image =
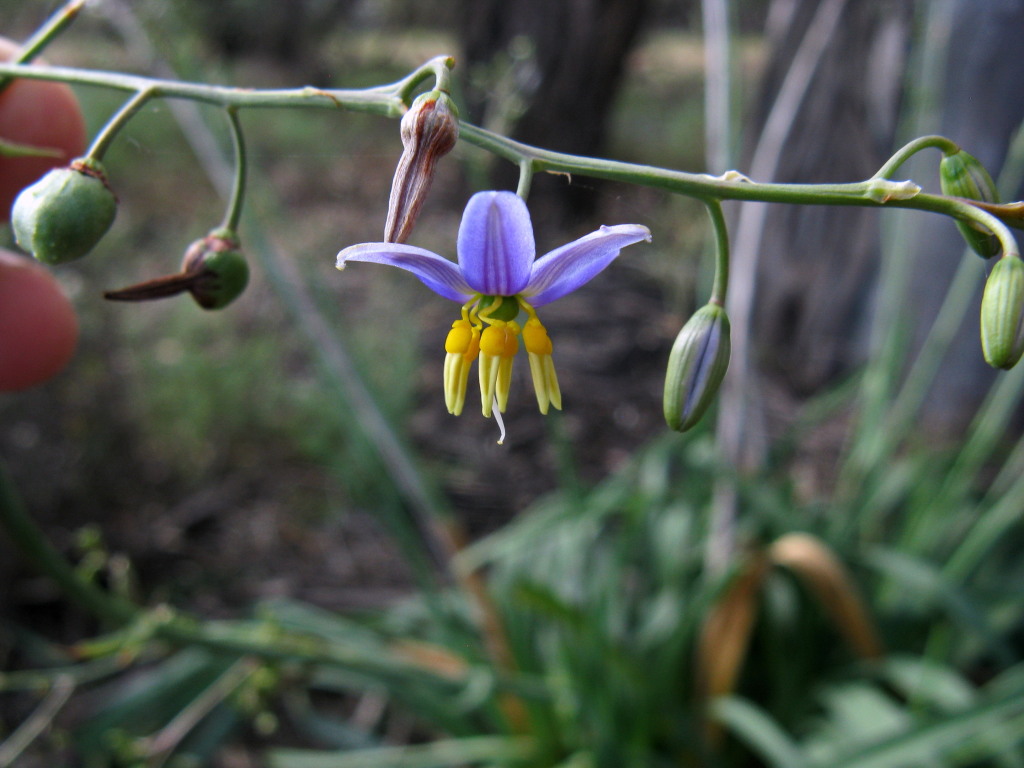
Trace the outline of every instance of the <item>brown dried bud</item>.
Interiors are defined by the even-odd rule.
[[[430,187],[437,160],[454,148],[459,133],[458,112],[451,98],[444,91],[434,90],[418,96],[401,121],[401,136],[404,148],[393,179],[384,238],[385,242],[404,243],[411,232]]]

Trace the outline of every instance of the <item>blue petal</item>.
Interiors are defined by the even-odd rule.
[[[540,306],[551,302],[577,289],[590,280],[611,263],[619,254],[622,248],[643,240],[650,241],[651,236],[647,226],[626,224],[611,226],[603,226],[598,230],[552,251],[539,259],[534,264],[528,286],[522,292],[534,306]]]
[[[337,269],[344,269],[348,261],[356,261],[378,263],[392,266],[412,272],[429,288],[443,297],[462,303],[468,301],[475,293],[467,284],[456,264],[442,256],[418,247],[393,243],[364,243],[351,246],[340,251],[337,258]]]
[[[467,204],[460,227],[457,247],[460,265],[467,284],[476,292],[486,295],[510,296],[520,293],[527,285],[535,255],[535,245],[531,220],[525,203],[514,193],[506,191],[476,193]]]

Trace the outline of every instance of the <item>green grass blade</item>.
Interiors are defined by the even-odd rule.
[[[956,750],[956,754],[947,756],[948,764],[968,765],[1008,747],[1024,742],[1024,730],[1019,728],[1005,730],[1008,743],[999,745],[973,740],[983,737],[993,729],[1001,728],[1011,719],[1019,720],[1024,713],[1024,689],[1016,691],[947,717],[920,725],[907,732],[868,747],[827,764],[822,763],[820,768],[904,768],[911,765],[935,765],[934,757],[937,752],[947,753]]]
[[[736,737],[742,741],[770,765],[779,768],[808,768],[808,762],[802,750],[765,711],[748,701],[739,697],[721,697],[713,703],[711,711],[713,719],[724,726]]]
[[[341,752],[323,752],[288,749],[277,749],[268,754],[268,768],[383,768],[441,768],[482,764],[512,765],[525,763],[531,752],[532,741],[524,738],[487,736],[461,739],[442,740],[420,745],[387,747]]]

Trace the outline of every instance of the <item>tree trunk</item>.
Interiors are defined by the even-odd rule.
[[[761,368],[797,393],[810,393],[849,369],[861,356],[865,312],[877,269],[879,234],[879,213],[869,209],[795,206],[775,206],[767,212],[760,248],[752,332]],[[855,0],[846,4],[832,40],[821,59],[792,123],[777,162],[775,181],[819,183],[860,180],[869,177],[889,155],[893,143],[912,7],[903,0]],[[820,3],[816,0],[778,0],[774,5],[772,52],[764,80],[757,124],[763,124]],[[780,9],[788,10],[788,18],[780,19]]]
[[[602,154],[607,131],[609,114],[623,75],[625,62],[649,5],[648,0],[465,0],[462,16],[465,22],[462,30],[470,119],[505,130],[511,122],[511,135],[516,139],[550,149],[584,155]],[[565,212],[583,208],[592,196],[565,184],[564,180],[537,178],[533,192],[553,201]],[[516,188],[516,169],[503,162],[494,181],[500,186]]]
[[[875,291],[880,249],[880,213],[870,209],[776,206],[769,211],[760,245],[752,329],[756,359],[763,374],[799,397],[818,390],[863,362]],[[817,69],[782,150],[775,180],[786,182],[853,181],[871,176],[894,149],[911,32],[913,4],[900,0],[849,0],[836,35]],[[1010,140],[1024,117],[1024,97],[1017,72],[1024,53],[1024,0],[955,0],[949,20],[950,42],[939,87],[938,118],[920,129],[944,134],[978,157],[995,175],[1003,163]],[[910,355],[916,350],[933,322],[954,273],[963,258],[964,246],[951,220],[925,214],[915,214],[905,243],[907,256],[916,260],[902,317],[912,332]],[[973,413],[993,376],[980,355],[976,310],[972,308],[935,386],[924,417],[940,430],[958,430]],[[773,5],[777,26],[763,90],[760,123],[769,109],[820,0],[777,0]],[[905,172],[932,192],[937,189],[938,154],[931,150]]]

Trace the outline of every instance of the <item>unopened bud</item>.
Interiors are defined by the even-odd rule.
[[[226,231],[220,230],[212,233],[206,237],[193,243],[186,252],[182,265],[183,273],[195,275],[195,281],[190,285],[189,290],[196,302],[205,309],[219,309],[228,305],[243,292],[248,283],[249,271],[247,263],[234,236]]]
[[[940,183],[943,194],[985,203],[998,203],[998,192],[990,174],[976,158],[961,149],[953,154],[944,156],[940,164]],[[998,238],[980,224],[957,220],[957,225],[964,239],[973,250],[984,258],[993,257],[1002,251]]]
[[[197,303],[204,309],[219,309],[228,305],[243,292],[248,282],[249,270],[236,238],[229,230],[215,230],[205,237],[192,243],[184,255],[181,272],[160,277],[118,290],[106,292],[104,298],[121,301],[148,301],[189,292]]]
[[[1016,365],[1024,351],[1024,340],[1022,336],[1022,318],[1024,314],[1024,263],[1019,257],[1009,256],[996,262],[986,282],[981,305],[981,341],[985,360],[995,368],[1009,369]]]
[[[70,166],[51,170],[36,182],[22,191],[13,204],[11,220],[17,244],[45,263],[56,264],[73,260],[84,256],[96,245],[112,224],[116,215],[117,199],[109,187],[101,163],[87,158],[73,161]]]
[[[437,160],[449,152],[455,146],[459,132],[458,113],[453,101],[444,91],[434,90],[418,96],[401,120],[401,136],[404,148],[393,179],[384,236],[386,242],[404,243],[411,232],[430,187]]]
[[[728,367],[731,349],[730,324],[725,310],[719,305],[709,303],[697,311],[679,332],[670,354],[667,370],[663,402],[665,419],[670,428],[682,432],[690,429],[699,421],[714,399]]]

